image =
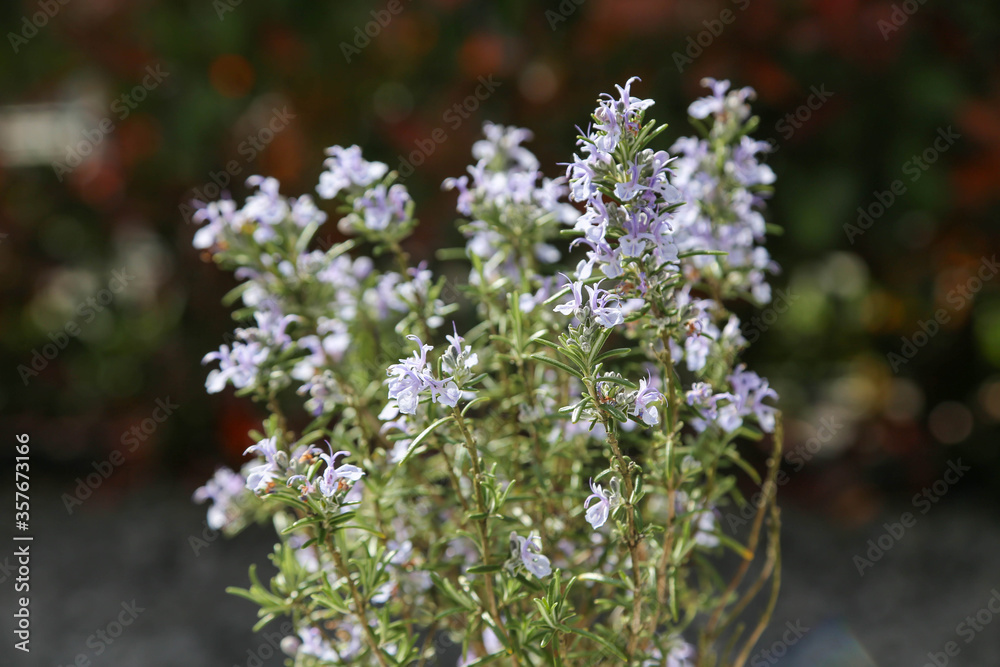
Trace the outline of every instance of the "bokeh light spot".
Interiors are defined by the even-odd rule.
[[[211,83],[216,92],[225,97],[232,98],[240,98],[246,96],[251,90],[255,80],[255,71],[251,64],[243,57],[237,54],[225,54],[215,59],[210,66],[209,73]]]
[[[956,444],[963,441],[972,433],[973,419],[971,411],[964,405],[955,401],[947,401],[939,404],[931,412],[928,419],[928,426],[933,436],[944,444]]]
[[[1000,379],[993,379],[984,383],[980,388],[978,395],[980,405],[983,411],[991,420],[1000,421]]]
[[[558,79],[552,67],[546,63],[540,62],[535,62],[527,66],[519,78],[518,85],[521,94],[532,103],[541,104],[550,101],[556,94],[558,87]]]
[[[924,407],[924,394],[919,385],[908,379],[893,379],[885,409],[885,413],[888,418],[898,422],[907,422],[915,420]]]

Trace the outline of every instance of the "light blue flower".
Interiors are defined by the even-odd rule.
[[[574,315],[581,321],[587,317],[591,317],[604,328],[609,329],[625,321],[619,297],[601,288],[599,283],[593,286],[584,286],[581,281],[571,282],[571,301],[553,307],[555,311],[567,315]],[[589,296],[585,301],[583,294],[584,287]],[[585,305],[588,310],[584,310]]]
[[[210,371],[206,380],[206,391],[211,394],[220,392],[228,382],[238,389],[250,386],[256,382],[261,366],[267,359],[269,355],[269,349],[257,341],[246,342],[238,340],[233,342],[232,348],[226,345],[221,345],[219,351],[206,354],[203,358],[202,363],[206,363],[213,360],[219,360],[219,368]]]
[[[623,183],[617,183],[615,186],[615,194],[622,203],[633,199],[642,192],[649,188],[639,182],[642,166],[637,162],[632,162],[625,173],[629,176],[629,180]]]
[[[257,494],[267,490],[284,469],[287,458],[285,454],[277,449],[277,440],[275,436],[264,439],[246,449],[244,454],[254,453],[264,458],[264,462],[251,467],[247,476],[246,487]]]
[[[380,162],[369,162],[363,159],[361,149],[355,145],[348,148],[337,146],[330,147],[325,151],[330,157],[325,160],[324,165],[328,168],[320,176],[320,181],[316,189],[321,198],[332,199],[345,189],[355,189],[367,187],[384,176],[388,171],[388,166]]]
[[[526,538],[520,536],[515,532],[511,532],[510,538],[512,558],[514,563],[519,563],[529,572],[539,579],[543,578],[551,574],[551,564],[549,559],[541,553],[541,541],[539,536],[533,532]]]
[[[610,488],[610,493],[605,492],[602,486],[594,483],[592,478],[589,483],[592,493],[586,500],[584,504],[586,521],[596,530],[605,524],[611,513],[620,503],[622,499],[620,493],[620,484],[618,478],[612,478],[609,484]],[[595,501],[593,505],[590,504]]]
[[[319,491],[328,498],[339,492],[347,491],[366,474],[362,469],[352,464],[343,464],[337,467],[337,461],[340,457],[349,456],[349,451],[339,451],[333,454],[331,449],[331,454],[324,453],[319,456],[326,462],[327,466],[319,482]]]
[[[209,500],[213,501],[207,512],[207,525],[214,530],[220,530],[235,520],[239,515],[238,501],[242,495],[246,493],[246,481],[242,475],[226,467],[220,467],[211,478],[203,486],[196,490],[193,496],[194,501],[200,503]]]
[[[635,395],[634,404],[631,414],[638,417],[647,425],[652,426],[659,424],[658,409],[654,404],[663,400],[663,395],[652,386],[652,376],[647,378],[641,378],[639,382],[639,388]]]

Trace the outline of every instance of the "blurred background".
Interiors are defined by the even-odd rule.
[[[440,192],[441,179],[462,173],[483,120],[527,126],[546,173],[559,176],[598,94],[638,74],[637,94],[656,99],[654,118],[671,123],[666,138],[690,133],[685,111],[706,75],[757,88],[758,136],[775,146],[769,161],[779,177],[769,220],[785,229],[770,245],[782,268],[772,309],[745,313],[750,363],[777,386],[790,425],[783,485],[785,586],[772,625],[751,665],[923,665],[955,641],[948,665],[1000,665],[1000,621],[985,623],[1000,606],[1000,493],[1000,265],[996,265],[1000,195],[1000,4],[870,0],[548,0],[544,2],[447,0],[337,3],[152,0],[31,0],[3,3],[0,14],[0,262],[0,433],[4,499],[12,494],[15,434],[31,437],[33,651],[3,664],[70,665],[82,655],[96,665],[280,665],[265,637],[252,634],[253,606],[222,592],[270,549],[266,531],[217,540],[189,495],[221,462],[236,466],[261,413],[229,392],[206,396],[201,360],[234,326],[219,298],[235,283],[192,249],[191,199],[242,198],[249,174],[275,175],[286,195],[314,191],[327,145],[359,143],[367,156],[403,169],[423,224],[406,249],[428,259],[444,239],[457,242],[453,194]],[[136,617],[117,638],[94,636],[122,613],[124,603]],[[0,590],[11,601],[15,576],[0,550]],[[10,649],[12,624],[5,608],[2,656]],[[895,526],[907,511],[916,519],[900,536]],[[332,223],[320,237],[339,239]]]

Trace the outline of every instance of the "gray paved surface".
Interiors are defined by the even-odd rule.
[[[265,530],[251,531],[234,540],[217,539],[195,556],[188,537],[202,530],[203,510],[169,491],[148,491],[112,508],[97,497],[69,517],[58,499],[60,490],[33,488],[32,651],[28,656],[12,650],[12,578],[1,582],[2,600],[0,665],[69,666],[82,654],[95,666],[224,667],[258,665],[247,652],[269,654],[265,639],[249,632],[256,616],[251,604],[223,593],[226,585],[245,584],[248,564],[263,560],[272,543]],[[883,521],[896,521],[906,507],[888,508],[879,519],[860,529],[832,529],[811,516],[785,508],[784,587],[771,628],[761,641],[750,667],[779,664],[788,667],[921,667],[931,664],[928,652],[942,652],[951,640],[960,652],[946,663],[953,666],[997,667],[1000,663],[1000,616],[974,633],[959,624],[985,607],[993,590],[1000,590],[1000,520],[965,500],[938,505],[911,527],[862,578],[851,558],[867,550],[866,540],[879,537]],[[109,644],[94,634],[116,619],[132,601],[143,611]],[[782,645],[788,622],[808,631],[791,645]],[[4,528],[0,565],[10,550],[9,529]],[[278,656],[259,662],[260,666],[281,665]]]

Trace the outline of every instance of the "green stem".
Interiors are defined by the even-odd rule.
[[[484,566],[490,566],[490,552],[488,522],[488,512],[482,490],[481,481],[482,476],[478,450],[472,435],[469,431],[460,410],[455,406],[453,413],[464,439],[468,453],[472,462],[474,494],[479,518],[476,523],[480,539],[480,545]],[[493,575],[490,571],[483,573],[486,600],[490,615],[503,635],[506,643],[510,647],[510,638],[499,613],[494,586]],[[511,657],[514,665],[520,665],[517,653],[512,650]]]
[[[361,596],[341,555],[339,550],[334,542],[332,534],[327,534],[327,543],[333,557],[338,573],[347,581],[350,592],[357,610],[356,613],[363,630],[371,651],[378,661],[381,667],[389,667],[387,660],[379,648],[378,642],[368,623],[365,601]]]
[[[636,528],[635,509],[631,501],[634,490],[634,485],[631,472],[623,456],[616,436],[613,421],[599,408],[600,404],[593,379],[589,377],[586,384],[594,404],[599,413],[607,435],[607,439],[619,468],[625,485],[625,503],[628,529],[625,539],[632,562],[633,598],[629,640],[626,653],[630,662],[637,650],[642,626],[642,588],[639,546],[642,540]]]

